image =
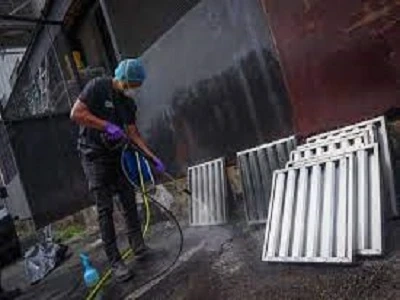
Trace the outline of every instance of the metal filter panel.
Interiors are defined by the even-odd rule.
[[[379,159],[379,147],[377,143],[360,147],[345,154],[352,156],[355,163],[354,173],[355,177],[354,185],[355,199],[355,224],[354,228],[355,232],[355,241],[354,246],[358,254],[363,255],[383,255],[382,225],[382,194],[381,173]],[[302,161],[288,163],[289,167],[300,167],[314,163],[318,163],[318,158],[307,162]],[[341,158],[339,154],[336,158]],[[319,161],[323,160],[321,157]]]
[[[296,146],[296,138],[293,136],[288,138],[280,140],[241,152],[237,154],[238,161],[244,193],[244,198],[246,217],[249,224],[265,223],[267,217],[269,204],[269,200],[272,183],[273,171],[284,168],[285,164],[289,159],[289,154]]]
[[[226,179],[224,159],[219,157],[219,159],[188,168],[188,185],[192,193],[189,208],[189,216],[191,226],[219,225],[227,222],[226,184]]]
[[[288,168],[291,162],[305,161],[323,157],[342,154],[348,152],[366,145],[372,144],[376,141],[371,138],[371,130],[365,130],[353,135],[346,136],[339,139],[330,140],[320,144],[311,144],[303,145],[299,147],[295,150],[291,152],[290,157],[290,162],[287,164]]]
[[[373,142],[376,138],[375,129],[375,124],[369,123],[362,126],[354,126],[344,127],[343,130],[338,129],[329,134],[331,132],[322,133],[320,137],[314,139],[314,136],[307,138],[306,142],[307,144],[301,146],[307,147],[315,144],[328,143],[331,141],[341,139],[358,134],[368,132],[367,139]]]
[[[353,256],[353,228],[354,178],[353,174],[354,164],[352,156],[344,156],[323,162],[305,166],[277,171],[274,174],[273,187],[266,229],[262,260],[272,262],[301,262],[332,263],[351,263]]]
[[[356,158],[357,172],[357,191],[356,201],[357,213],[356,217],[357,221],[356,229],[357,235],[357,242],[356,244],[357,252],[362,255],[380,255],[383,253],[382,228],[382,207],[381,176],[379,157],[379,149],[377,143],[372,147],[359,150],[353,154]]]
[[[382,167],[382,176],[384,180],[384,190],[386,198],[390,199],[390,209],[393,216],[399,216],[399,212],[397,204],[394,182],[393,171],[392,167],[390,150],[389,145],[388,138],[386,121],[384,116],[369,120],[345,127],[332,131],[313,136],[307,139],[307,143],[314,143],[333,138],[344,133],[365,128],[371,125],[375,126],[377,130],[377,139],[379,144],[380,150],[380,160]]]

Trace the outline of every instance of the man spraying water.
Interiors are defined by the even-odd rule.
[[[97,207],[100,230],[106,253],[114,275],[118,281],[126,281],[132,277],[132,272],[127,268],[122,259],[116,243],[116,237],[113,219],[113,196],[117,194],[123,207],[127,230],[128,239],[137,259],[143,259],[149,255],[149,249],[144,242],[134,196],[134,191],[121,170],[120,159],[122,150],[121,145],[121,140],[130,139],[148,157],[152,159],[158,172],[165,172],[165,166],[150,149],[142,138],[135,124],[136,105],[133,99],[146,77],[145,71],[141,59],[127,59],[120,62],[116,69],[114,78],[104,77],[95,78],[88,83],[78,98],[71,111],[71,119],[80,125],[78,144],[83,168],[89,184],[89,188],[94,197]]]

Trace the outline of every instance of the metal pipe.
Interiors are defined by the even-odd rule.
[[[8,15],[0,14],[0,20],[11,21],[16,21],[32,23],[36,24],[53,25],[63,26],[63,21],[52,20],[36,18],[27,17]]]
[[[13,55],[17,55],[22,54],[26,51],[0,51],[0,56]]]
[[[31,3],[31,0],[28,0],[26,1],[19,6],[15,8],[12,12],[9,13],[9,15],[13,15],[23,9]]]
[[[106,25],[108,29],[115,55],[117,61],[121,61],[121,54],[120,49],[119,49],[117,40],[113,26],[110,15],[108,10],[107,5],[104,0],[100,0],[100,4],[101,6],[102,12]]]

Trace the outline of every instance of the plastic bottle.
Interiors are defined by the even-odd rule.
[[[92,288],[93,287],[99,282],[100,278],[99,272],[94,268],[90,261],[89,255],[85,253],[81,253],[80,256],[81,261],[83,268],[83,272],[84,272],[83,276],[85,284],[88,288]]]

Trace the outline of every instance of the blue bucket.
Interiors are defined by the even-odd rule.
[[[150,167],[147,159],[142,156],[139,152],[132,150],[125,150],[122,155],[123,155],[123,161],[125,169],[128,174],[130,180],[135,183],[136,186],[141,186],[140,173],[141,171],[144,184],[154,184],[154,178]]]

